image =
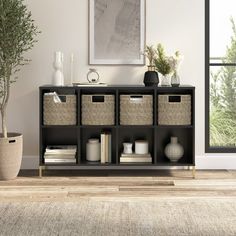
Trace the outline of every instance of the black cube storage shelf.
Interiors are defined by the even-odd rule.
[[[40,114],[40,169],[40,176],[43,170],[47,166],[76,166],[80,169],[151,169],[158,166],[180,166],[193,167],[193,175],[195,172],[195,88],[191,86],[169,87],[149,87],[139,86],[120,85],[116,86],[96,87],[62,87],[44,86],[40,87]],[[43,94],[49,92],[56,92],[60,95],[72,94],[77,96],[77,124],[68,126],[64,125],[43,125]],[[81,96],[84,94],[111,94],[115,95],[115,124],[106,126],[92,125],[81,125]],[[119,122],[120,117],[119,112],[120,94],[148,94],[153,95],[153,125],[143,125],[136,126],[129,125],[120,125]],[[158,125],[158,96],[163,94],[186,94],[191,95],[191,125]],[[110,131],[112,134],[112,163],[108,164],[86,162],[86,143],[89,138],[95,137],[99,138],[102,131]],[[134,141],[138,139],[146,139],[149,143],[149,150],[153,159],[152,163],[144,164],[128,163],[130,164],[120,164],[119,160],[123,147],[123,142],[128,141]],[[77,145],[77,164],[44,164],[44,155],[46,145]],[[181,145],[184,147],[184,156],[176,163],[170,162],[164,154],[164,148],[170,141],[170,136],[177,136]]]

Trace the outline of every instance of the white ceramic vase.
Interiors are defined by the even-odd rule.
[[[55,52],[55,56],[54,67],[55,70],[53,76],[53,85],[56,86],[64,86],[64,82],[63,65],[63,56],[62,52]]]
[[[101,145],[99,141],[99,139],[89,139],[86,145],[86,160],[89,161],[100,161],[101,159]]]
[[[177,162],[182,158],[184,154],[184,150],[182,146],[178,142],[178,138],[176,137],[171,137],[171,141],[165,148],[165,154],[170,161],[173,162]]]

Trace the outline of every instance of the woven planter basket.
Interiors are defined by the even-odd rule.
[[[153,96],[151,95],[121,95],[120,98],[120,124],[123,125],[152,125],[153,123]]]
[[[44,95],[44,99],[43,114],[44,125],[76,125],[76,95],[59,95],[60,98],[65,98],[65,101],[64,101],[60,103],[56,103],[54,100],[54,96],[52,95]]]
[[[191,125],[191,95],[178,95],[175,94],[171,95],[159,95],[158,98],[158,124],[161,125]]]
[[[8,180],[15,179],[19,173],[22,160],[23,148],[23,137],[21,134],[9,133],[7,138],[3,138],[0,133],[0,180]]]
[[[100,95],[82,95],[82,125],[114,125],[115,123],[115,96],[113,95],[104,95],[98,94]]]

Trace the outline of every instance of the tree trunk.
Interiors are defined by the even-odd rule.
[[[7,138],[7,132],[6,115],[6,108],[8,103],[10,90],[10,79],[11,71],[9,68],[9,72],[8,75],[5,80],[5,84],[4,87],[5,91],[3,92],[5,92],[1,106],[2,125],[2,133],[4,138]]]
[[[2,122],[2,129],[3,137],[6,138],[7,138],[7,133],[6,118],[6,110],[4,107],[2,111],[1,110]]]

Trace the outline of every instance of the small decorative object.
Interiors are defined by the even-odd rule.
[[[123,143],[124,150],[123,153],[126,154],[132,154],[133,153],[132,148],[133,144],[131,143]]]
[[[171,86],[169,85],[175,86],[179,86],[180,82],[179,76],[178,73],[178,69],[183,57],[182,57],[178,51],[176,51],[174,56],[166,56],[164,48],[161,44],[158,44],[156,52],[156,57],[154,60],[157,71],[161,74],[161,86]]]
[[[75,54],[71,53],[70,60],[70,85],[73,85],[74,73],[74,55]]]
[[[153,46],[146,46],[145,54],[144,55],[148,58],[149,62],[148,71],[145,72],[144,78],[144,82],[145,86],[158,86],[159,81],[159,77],[154,64],[154,60],[156,57],[156,51]]]
[[[63,67],[63,56],[62,52],[55,52],[55,58],[54,65],[55,71],[53,75],[53,85],[56,86],[64,86],[64,82]]]
[[[87,74],[87,78],[88,82],[92,84],[95,83],[99,83],[99,80],[100,76],[97,70],[93,68],[90,68],[88,73]]]
[[[178,51],[176,51],[174,56],[170,58],[170,62],[172,69],[173,73],[171,79],[171,83],[172,87],[178,87],[180,84],[180,78],[178,72],[178,70],[183,59],[183,58]]]
[[[166,56],[164,48],[161,44],[158,44],[157,49],[157,56],[154,60],[155,64],[156,67],[158,72],[162,75],[161,82],[161,86],[169,86],[170,84],[170,79],[168,75],[172,72],[170,63],[169,62],[169,58],[170,57]]]
[[[89,139],[86,145],[86,160],[89,161],[100,161],[101,159],[101,145],[99,141],[99,139]]]
[[[178,138],[176,137],[171,137],[171,141],[165,148],[165,154],[171,162],[177,162],[182,158],[184,154],[184,150],[182,146],[178,142]]]
[[[30,61],[25,58],[27,52],[33,48],[36,41],[37,43],[36,37],[40,32],[36,26],[30,11],[27,8],[25,1],[19,0],[10,1],[4,0],[0,4],[0,14],[1,12],[0,23],[1,27],[0,34],[0,104],[0,110],[2,133],[0,133],[0,180],[8,180],[16,178],[19,172],[22,158],[23,142],[22,134],[12,133],[7,133],[7,106],[9,103],[10,93],[12,84],[17,81],[14,73],[18,72],[21,66],[26,64]]]
[[[143,154],[148,154],[149,150],[149,145],[147,141],[143,140],[138,140],[136,141],[135,142],[135,154],[140,154],[145,155]]]

